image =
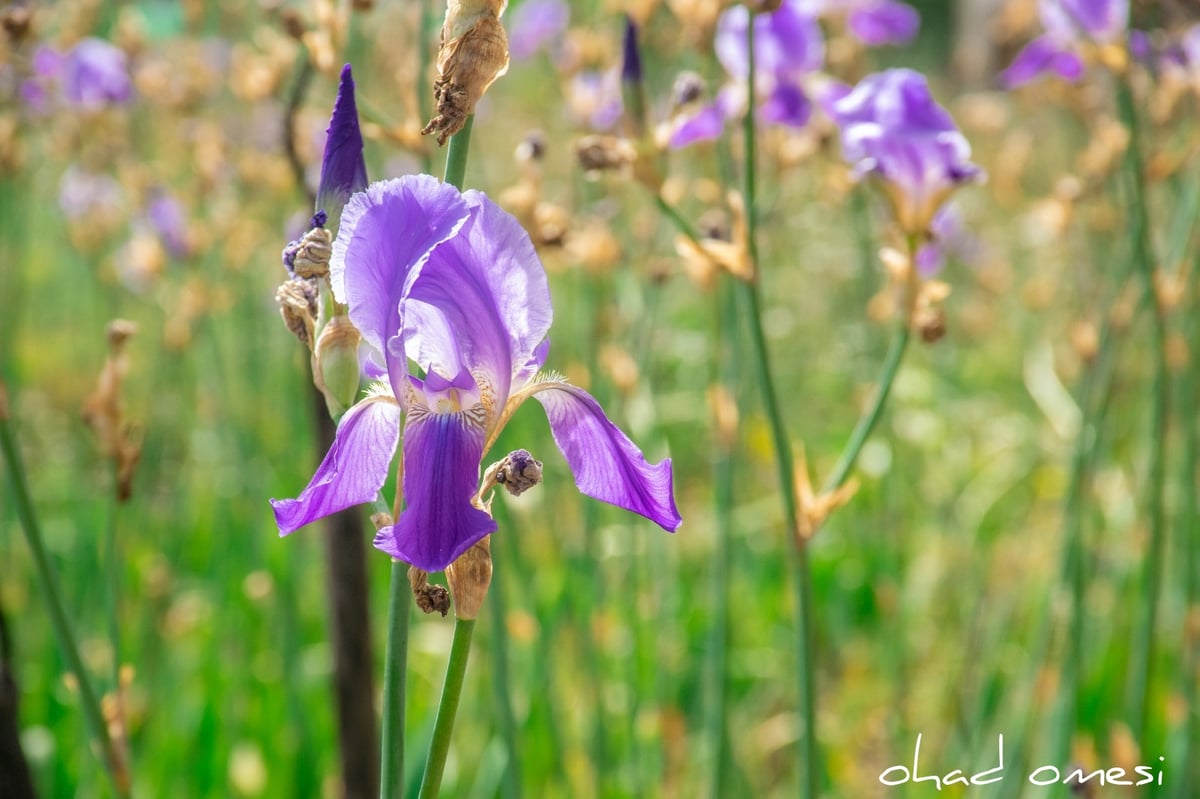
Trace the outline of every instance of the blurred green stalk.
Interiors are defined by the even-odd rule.
[[[404,722],[406,697],[405,693],[409,616],[409,585],[407,577],[408,564],[394,559],[391,568],[388,607],[388,628],[384,669],[383,705],[382,710],[380,792],[381,799],[402,799],[404,792]]]
[[[1150,461],[1147,481],[1149,525],[1149,539],[1144,563],[1141,616],[1136,628],[1137,642],[1134,648],[1130,674],[1129,717],[1131,729],[1142,748],[1146,746],[1149,701],[1156,641],[1156,629],[1165,551],[1166,524],[1164,515],[1165,443],[1168,408],[1168,371],[1165,352],[1166,342],[1164,313],[1155,291],[1155,265],[1150,246],[1148,226],[1149,216],[1144,192],[1145,186],[1138,118],[1131,87],[1124,80],[1118,86],[1118,102],[1123,123],[1129,132],[1129,141],[1125,156],[1125,167],[1128,178],[1133,223],[1135,260],[1143,285],[1143,300],[1151,306],[1151,341],[1154,375],[1151,388],[1152,400],[1150,427]]]
[[[762,319],[760,293],[760,263],[757,246],[756,171],[756,126],[755,111],[756,71],[754,44],[755,21],[752,13],[747,29],[747,75],[746,82],[748,105],[743,122],[743,199],[745,206],[748,254],[753,274],[750,280],[738,281],[750,328],[757,378],[773,441],[785,528],[789,538],[790,566],[793,572],[798,620],[797,641],[800,713],[803,726],[800,736],[800,769],[801,797],[816,799],[820,779],[815,704],[815,625],[812,609],[812,581],[807,546],[799,534],[794,471],[791,447],[774,385]]]
[[[8,468],[18,517],[33,557],[39,583],[59,645],[77,684],[83,711],[90,734],[101,747],[103,764],[118,797],[130,797],[130,791],[128,771],[111,737],[99,703],[79,653],[75,636],[64,608],[53,569],[48,556],[25,476],[24,467],[11,429],[5,388],[0,382],[0,447]]]

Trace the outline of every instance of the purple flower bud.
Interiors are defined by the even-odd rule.
[[[638,84],[642,79],[642,67],[637,38],[637,26],[630,16],[626,14],[624,30],[622,80],[626,83]]]
[[[318,213],[324,212],[328,218],[318,225],[315,216],[313,227],[322,227],[330,219],[336,223],[350,195],[365,188],[368,182],[363,152],[363,145],[354,93],[355,88],[350,65],[346,64],[342,69],[338,91],[326,137],[319,187],[317,192],[316,203]]]

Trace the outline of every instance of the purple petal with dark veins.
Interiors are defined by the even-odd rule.
[[[755,15],[755,60],[757,73],[766,76],[795,78],[819,69],[824,61],[824,39],[814,17],[804,6],[802,0],[785,0],[775,12]],[[751,15],[745,6],[737,5],[728,9],[719,16],[714,42],[714,48],[718,58],[729,75],[737,80],[745,79],[748,73],[747,29]]]
[[[807,97],[799,86],[791,83],[782,82],[777,84],[760,107],[760,117],[764,122],[784,125],[800,129],[806,125],[811,116],[812,106]]]
[[[341,211],[352,193],[365,189],[368,182],[363,152],[363,144],[355,98],[355,87],[350,64],[345,64],[342,70],[336,99],[327,131],[319,185],[316,197],[316,207],[326,213],[332,226],[336,228]]]
[[[406,505],[395,525],[380,530],[375,539],[374,546],[390,555],[428,572],[441,571],[476,542],[496,530],[496,523],[488,514],[472,505],[471,500],[477,490],[484,435],[482,427],[463,413],[422,413],[411,415],[404,428],[404,493]]]
[[[376,397],[358,403],[347,412],[339,424],[333,444],[308,485],[297,499],[271,500],[280,534],[285,535],[311,522],[352,506],[372,501],[384,483],[398,442],[400,431],[400,408],[391,397]]]
[[[682,522],[673,498],[673,474],[670,458],[653,465],[648,463],[640,449],[609,419],[595,399],[583,390],[565,383],[555,382],[539,386],[534,396],[544,407],[556,442],[573,473],[577,487],[584,494],[644,516],[670,532],[677,530]]]

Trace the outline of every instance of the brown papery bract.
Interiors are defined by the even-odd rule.
[[[448,138],[460,130],[491,83],[507,71],[509,60],[507,37],[499,18],[504,6],[504,0],[448,0],[437,63],[438,75],[434,85],[434,94],[437,105],[436,114],[421,132],[435,135],[439,144],[444,144]]]

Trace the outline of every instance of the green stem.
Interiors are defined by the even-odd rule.
[[[747,309],[757,377],[773,441],[785,527],[789,539],[790,564],[795,574],[794,585],[798,617],[797,641],[799,689],[802,725],[800,740],[801,796],[810,799],[817,797],[820,778],[815,705],[815,623],[812,610],[812,579],[807,547],[799,534],[792,452],[770,369],[768,349],[762,323],[759,277],[760,262],[757,249],[755,80],[754,35],[755,24],[752,17],[747,28],[747,87],[748,106],[743,122],[743,201],[745,205],[748,256],[754,271],[752,281],[739,281]]]
[[[388,630],[385,659],[381,743],[380,799],[402,799],[404,791],[404,748],[405,682],[410,611],[409,606],[409,583],[407,578],[408,564],[393,559],[391,570],[388,609]]]
[[[897,321],[894,335],[883,365],[872,402],[862,415],[856,425],[832,472],[822,487],[822,493],[828,493],[837,489],[845,482],[870,434],[878,421],[889,396],[911,336],[908,321],[902,318]]]
[[[474,118],[473,114],[468,116],[463,128],[451,137],[448,144],[444,178],[445,182],[461,190],[464,182],[467,158]]]
[[[710,763],[708,796],[716,799],[726,794],[724,788],[727,774],[726,717],[726,676],[730,622],[731,560],[733,556],[734,462],[733,442],[718,440],[714,465],[714,509],[718,540],[713,552],[712,569],[712,593],[715,604],[707,646],[708,676],[706,692],[705,736],[709,750]],[[717,385],[729,387],[737,384],[734,340],[737,320],[733,294],[722,286],[717,295],[718,332],[714,349],[713,375]]]
[[[1145,748],[1150,694],[1156,639],[1156,628],[1164,559],[1166,530],[1163,495],[1166,463],[1165,442],[1168,407],[1168,373],[1165,352],[1165,322],[1162,308],[1155,298],[1154,265],[1147,229],[1149,217],[1144,191],[1145,182],[1140,150],[1139,124],[1131,88],[1123,81],[1117,93],[1124,124],[1131,134],[1125,163],[1129,178],[1131,209],[1136,237],[1134,243],[1135,260],[1142,280],[1144,301],[1151,305],[1151,344],[1154,367],[1150,429],[1150,461],[1147,479],[1149,536],[1144,566],[1141,617],[1136,627],[1138,638],[1131,667],[1130,726],[1140,744]]]
[[[503,581],[498,574],[490,583],[491,621],[492,686],[507,756],[507,764],[503,774],[501,795],[506,799],[518,799],[521,795],[521,773],[516,722],[510,694],[508,635],[506,624],[506,596]],[[503,530],[514,529],[502,500],[493,506],[499,527]],[[495,562],[497,552],[493,550],[493,571],[497,573]]]
[[[443,689],[438,708],[430,750],[419,794],[419,799],[434,799],[438,797],[446,759],[449,749],[455,717],[460,700],[476,619],[458,619],[455,623],[454,635]]]
[[[26,480],[24,469],[10,425],[6,409],[0,406],[0,449],[7,464],[14,495],[17,513],[33,557],[43,595],[59,645],[77,684],[85,720],[91,735],[98,743],[103,754],[103,763],[117,797],[128,797],[130,793],[128,772],[110,735],[97,698],[79,652],[74,634],[60,596],[56,578],[47,552]],[[6,400],[0,395],[0,405]]]

